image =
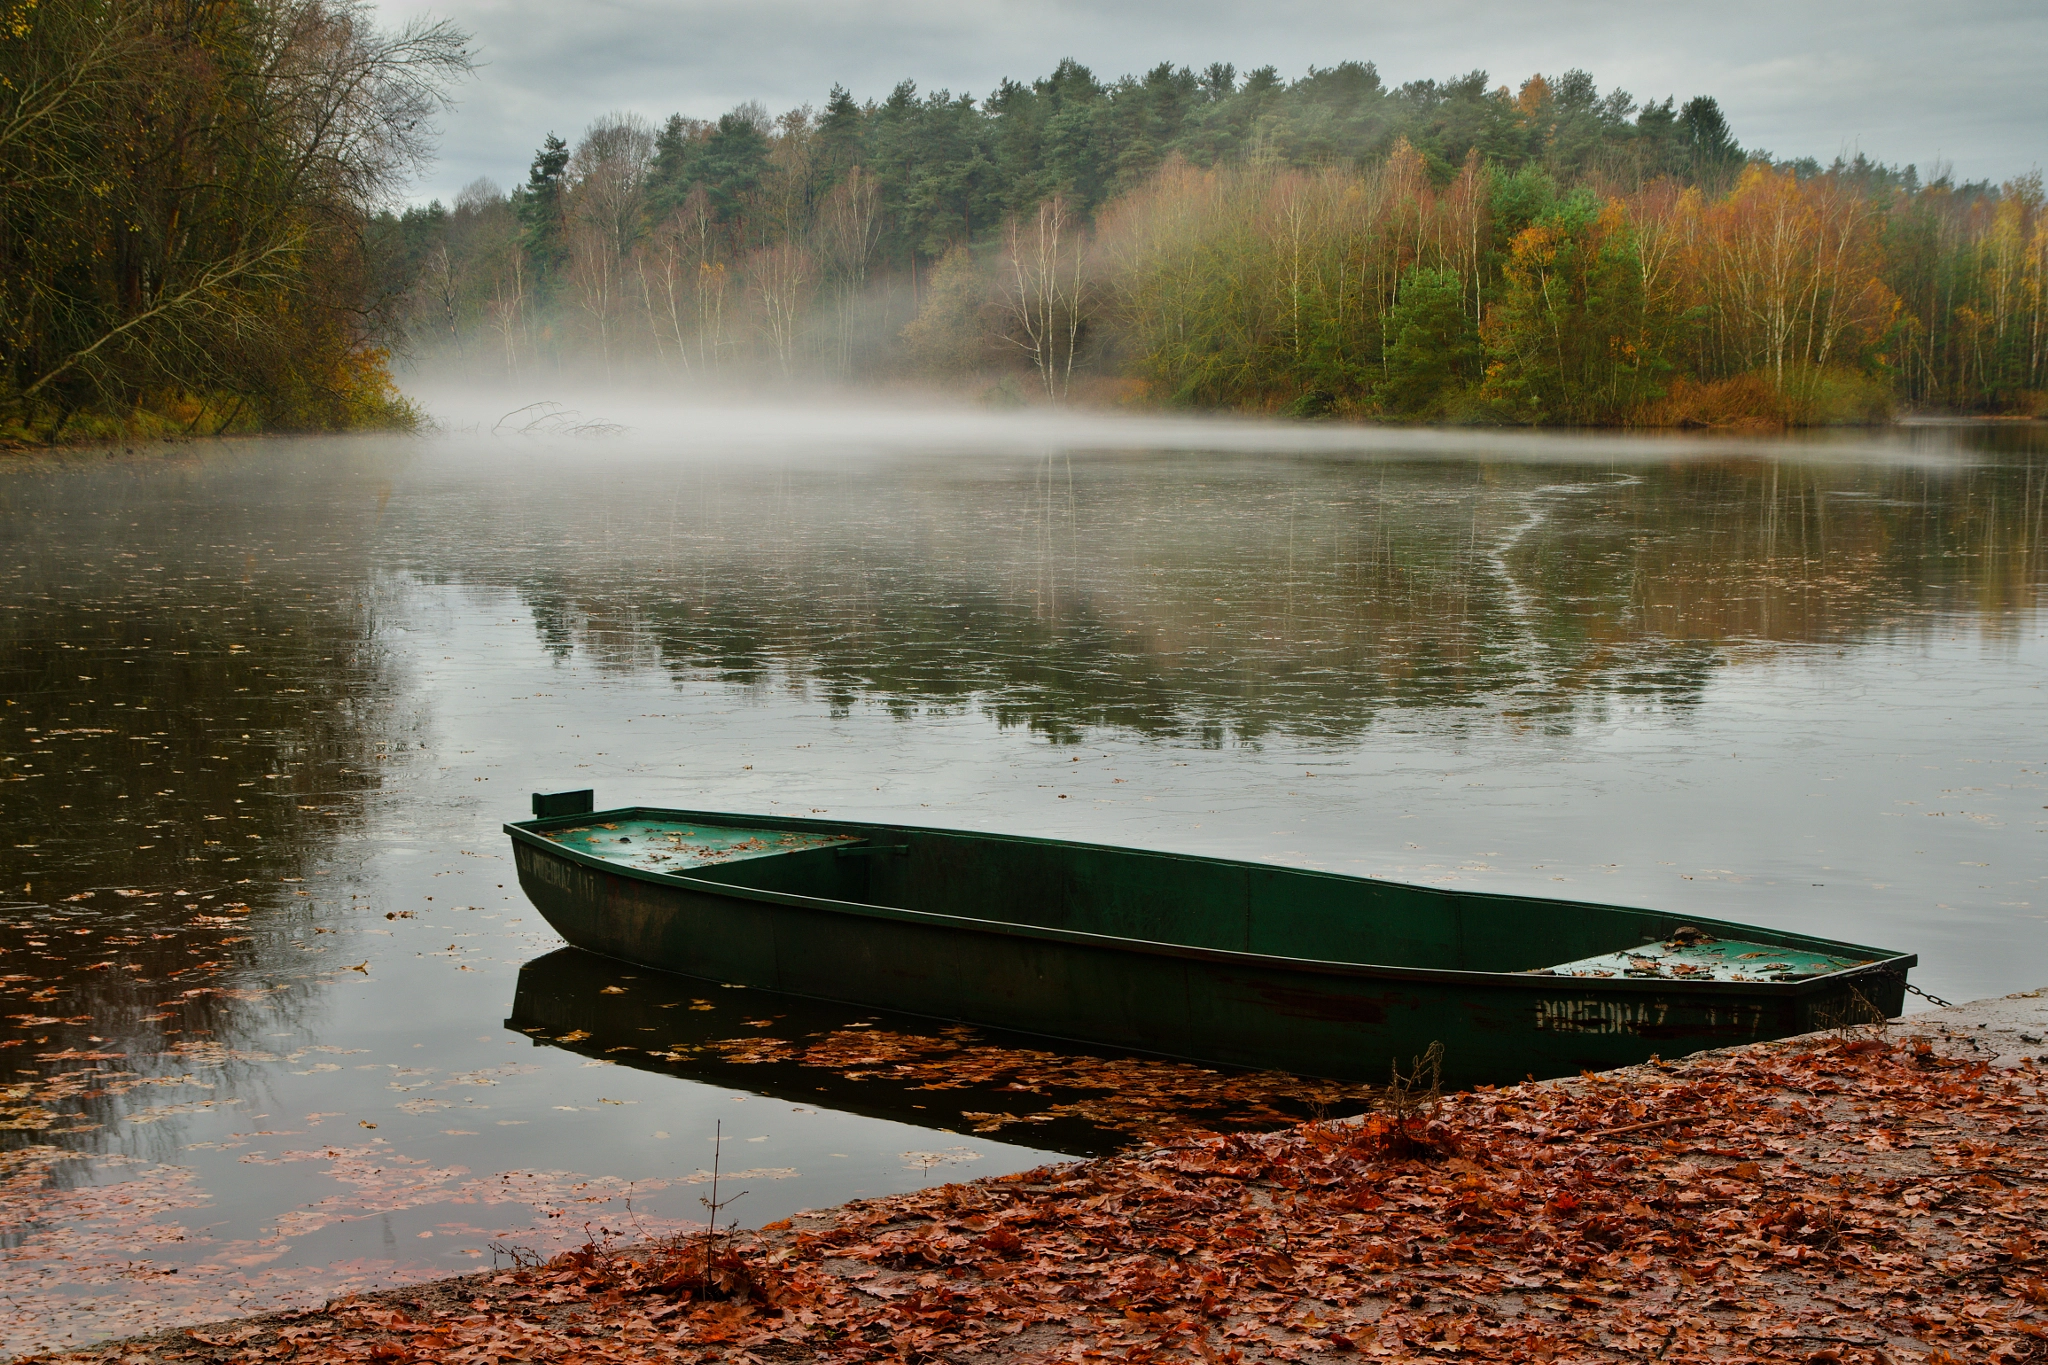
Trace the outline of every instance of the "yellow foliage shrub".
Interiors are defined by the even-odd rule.
[[[1645,427],[1700,428],[1741,432],[1772,432],[1784,430],[1789,425],[1786,401],[1767,377],[1752,373],[1717,381],[1702,382],[1684,378],[1672,380],[1664,397],[1635,411],[1629,425]]]
[[[1638,408],[1630,417],[1630,426],[1699,428],[1737,432],[1774,432],[1796,427],[1876,424],[1890,420],[1893,400],[1885,382],[1845,368],[1832,367],[1818,370],[1788,371],[1782,388],[1768,372],[1755,371],[1716,381],[1673,380],[1663,398]]]

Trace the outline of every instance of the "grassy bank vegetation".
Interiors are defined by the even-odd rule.
[[[1006,82],[983,100],[904,85],[866,105],[836,87],[822,112],[742,106],[715,121],[600,117],[573,146],[551,134],[511,194],[479,180],[456,199],[378,221],[381,268],[416,357],[478,374],[519,374],[568,366],[697,378],[743,370],[969,383],[996,399],[1120,398],[1189,406],[1430,421],[1747,428],[1882,420],[1899,408],[2033,415],[2048,408],[2048,233],[2038,175],[1996,187],[1856,161],[1784,161],[1740,147],[1712,98],[1641,103],[1578,72],[1495,87],[1484,74],[1387,87],[1372,66],[1349,62],[1287,83],[1271,70],[1160,68],[1109,84],[1072,61],[1033,83]]]
[[[0,3],[0,441],[410,424],[414,415],[390,383],[364,238],[367,226],[424,154],[445,83],[469,67],[465,38],[447,25],[422,23],[385,33],[357,0],[253,0],[203,5],[167,0],[5,0]]]

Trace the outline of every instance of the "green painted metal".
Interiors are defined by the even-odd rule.
[[[507,824],[523,890],[571,945],[646,966],[729,983],[1223,1065],[1383,1081],[1392,1062],[1445,1044],[1445,1078],[1456,1085],[1576,1073],[1899,1013],[1913,955],[1658,911],[1414,885],[1182,854],[932,828],[641,808]],[[1797,979],[1734,980],[1735,971],[1697,970],[1716,941],[1775,954],[1761,964],[1842,965]],[[1669,958],[1654,975],[1625,964]]]
[[[591,813],[594,809],[594,792],[591,788],[578,790],[546,793],[535,792],[532,797],[532,813],[536,818],[545,819]]]

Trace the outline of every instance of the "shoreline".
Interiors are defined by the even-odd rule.
[[[1252,1135],[1223,1136],[848,1204],[717,1239],[634,1247],[589,1246],[553,1260],[18,1360],[27,1362],[577,1360],[693,1362],[747,1354],[758,1360],[1148,1359],[1217,1363],[1337,1354],[1549,1361],[1577,1359],[1915,1361],[2035,1359],[2048,1333],[2048,1123],[2048,987],[1861,1028],[1716,1051],[1593,1075],[1416,1099],[1407,1118],[1382,1113]]]
[[[809,397],[844,392],[869,398],[892,391],[914,401],[941,400],[968,410],[1232,418],[1306,427],[1347,427],[1363,430],[1498,433],[1502,432],[1675,434],[1717,437],[1778,437],[1829,431],[1876,431],[1906,428],[2026,427],[2048,424],[2048,413],[1984,413],[1902,410],[1878,421],[1783,423],[1624,420],[1596,426],[1415,420],[1374,413],[1333,413],[1299,418],[1274,409],[1238,407],[1184,407],[1117,392],[1077,395],[1061,403],[1028,398],[1014,403],[993,401],[989,396],[1000,385],[988,382],[945,388],[912,382],[884,383],[877,385],[831,384],[795,387]],[[352,427],[267,429],[241,427],[210,432],[164,429],[95,430],[38,440],[0,434],[0,457],[104,451],[137,454],[148,448],[223,441],[299,437],[346,437],[379,434],[425,436],[435,434],[439,423],[422,407],[411,425],[376,423]],[[753,398],[776,391],[776,386],[741,384],[729,392]],[[626,385],[622,392],[640,393],[640,386]]]

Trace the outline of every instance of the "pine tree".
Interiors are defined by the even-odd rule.
[[[1375,391],[1375,401],[1387,412],[1408,417],[1428,418],[1446,416],[1469,386],[1481,376],[1480,338],[1465,306],[1465,287],[1457,275],[1449,270],[1411,269],[1403,280],[1398,300],[1388,314],[1386,330],[1393,339],[1386,353],[1385,376]]]
[[[522,245],[543,294],[553,289],[567,261],[566,234],[563,219],[564,180],[570,156],[566,143],[551,131],[531,163],[528,182],[517,191],[515,207],[522,229]]]

